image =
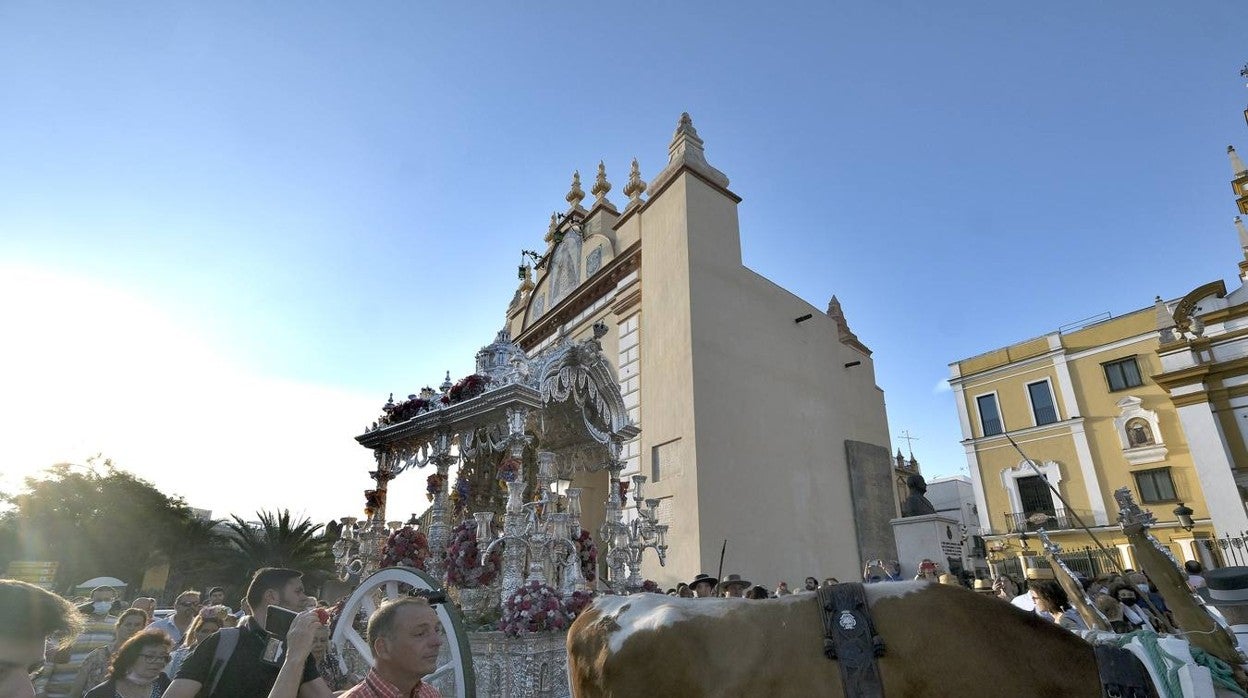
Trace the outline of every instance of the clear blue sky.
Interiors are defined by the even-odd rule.
[[[1248,143],[1242,112],[1248,97],[1237,71],[1248,58],[1242,3],[1001,3],[625,4],[324,2],[106,3],[0,2],[0,383],[5,384],[0,469],[11,477],[59,460],[81,461],[97,450],[218,514],[286,504],[322,518],[358,509],[370,459],[352,440],[386,398],[469,372],[475,350],[493,337],[514,287],[519,249],[539,247],[551,210],[562,209],[570,173],[606,160],[617,203],[633,155],[649,178],[666,162],[666,145],[681,111],[690,111],[714,163],[738,192],[745,263],[820,308],[837,293],[856,334],[873,349],[894,436],[909,429],[926,473],[953,474],[965,466],[951,394],[939,389],[949,363],[1106,311],[1121,314],[1218,278],[1234,279],[1239,254],[1225,145]],[[402,509],[423,507],[423,477],[397,480]],[[238,493],[244,479],[266,494]]]

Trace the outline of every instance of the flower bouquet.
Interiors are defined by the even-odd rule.
[[[426,561],[430,554],[427,536],[409,524],[392,532],[383,545],[381,567],[401,566],[410,567],[426,571]]]
[[[385,413],[379,420],[380,424],[387,425],[398,424],[406,421],[431,408],[431,401],[412,395],[409,399],[396,405],[387,404],[383,409]]]
[[[551,587],[536,581],[530,581],[507,598],[503,606],[503,615],[499,622],[498,628],[507,635],[515,637],[532,633],[565,630],[571,622],[571,618],[565,609],[559,593]]]
[[[481,551],[478,546],[475,520],[469,519],[459,524],[452,530],[447,547],[446,567],[448,583],[463,588],[478,588],[487,586],[493,582],[501,568],[501,551],[496,548],[482,565],[480,558]]]
[[[432,473],[427,479],[427,499],[432,502],[437,494],[441,491],[444,483],[444,476],[437,473]]]
[[[477,396],[485,391],[491,380],[488,376],[477,374],[472,374],[461,379],[453,385],[442,399],[443,404],[454,404]]]
[[[578,590],[567,596],[563,602],[563,607],[565,612],[569,617],[569,621],[573,620],[586,608],[592,603],[593,597],[592,592]]]
[[[663,593],[659,585],[655,581],[647,579],[643,581],[640,591],[646,593]]]
[[[591,584],[596,580],[598,551],[596,544],[588,530],[582,529],[574,540],[578,551],[581,568],[581,572],[587,583]]]

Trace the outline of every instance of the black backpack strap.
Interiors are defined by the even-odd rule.
[[[238,644],[241,628],[237,627],[219,629],[217,633],[217,642],[207,682],[201,689],[197,698],[210,698],[217,688],[225,668]]]

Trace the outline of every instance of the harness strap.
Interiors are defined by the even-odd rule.
[[[884,654],[884,643],[877,633],[871,619],[862,583],[842,583],[819,589],[817,593],[824,626],[824,653],[828,658],[837,660],[840,668],[845,698],[884,698],[883,686],[876,658]]]
[[[1159,698],[1146,669],[1140,661],[1130,650],[1110,645],[1097,644],[1093,647],[1104,698]]]

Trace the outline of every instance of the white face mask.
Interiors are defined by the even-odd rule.
[[[97,601],[93,603],[93,610],[96,615],[105,615],[112,607],[112,602],[104,601]]]
[[[1149,585],[1145,583],[1146,584],[1139,584],[1135,586],[1143,596],[1143,594],[1148,594],[1150,590]]]
[[[137,675],[133,670],[127,674],[126,679],[129,682],[141,686],[146,686],[152,684],[157,676],[153,676],[149,678],[145,678]]]

